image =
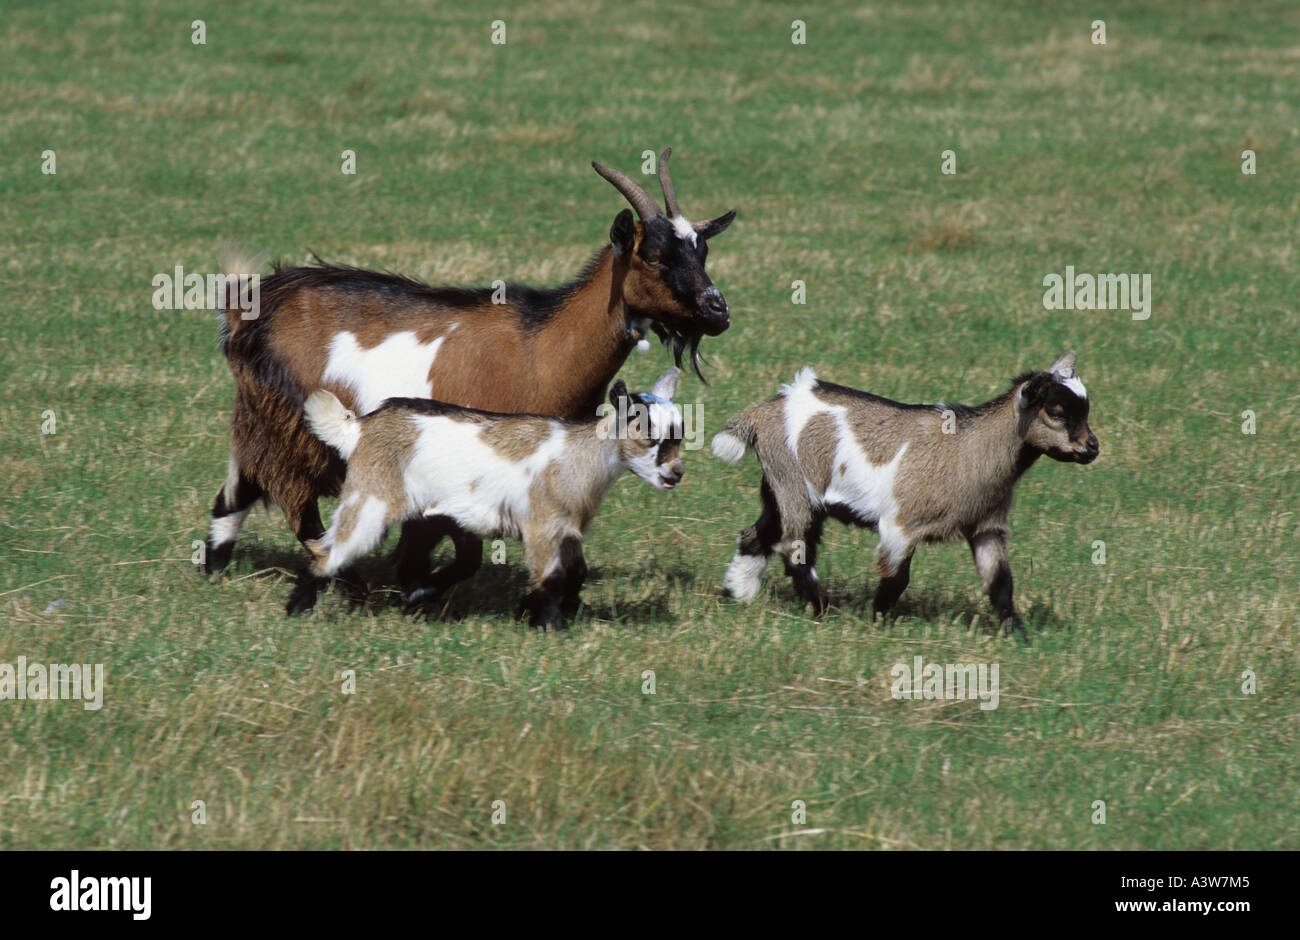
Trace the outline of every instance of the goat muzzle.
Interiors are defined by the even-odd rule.
[[[721,334],[729,327],[729,309],[724,297],[716,288],[710,287],[700,298],[698,302],[704,335],[715,336]]]

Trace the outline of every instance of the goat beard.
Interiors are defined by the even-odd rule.
[[[702,383],[709,384],[701,372],[700,365],[704,361],[698,349],[704,334],[700,329],[690,327],[681,330],[655,321],[650,325],[665,348],[671,348],[676,366],[681,369],[683,360],[683,353],[689,351],[690,366]]]

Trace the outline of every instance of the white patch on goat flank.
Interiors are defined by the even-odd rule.
[[[520,462],[509,461],[481,439],[479,425],[440,416],[413,415],[419,434],[404,472],[404,484],[410,505],[421,509],[425,515],[445,515],[479,536],[521,538],[520,522],[529,516],[531,491],[535,478],[566,452],[567,432],[559,422],[552,422],[550,435]]]
[[[879,551],[884,552],[896,566],[907,550],[907,542],[897,519],[899,509],[894,492],[895,480],[908,445],[905,441],[886,464],[875,464],[867,456],[854,437],[847,419],[847,408],[842,405],[831,405],[815,394],[816,377],[810,368],[799,371],[792,385],[783,387],[786,442],[804,474],[804,481],[814,508],[824,505],[842,505],[863,520],[876,520],[881,539]],[[829,485],[824,493],[818,492],[808,477],[808,470],[798,449],[798,442],[808,422],[819,414],[829,414],[834,421],[835,445]]]
[[[693,246],[697,244],[697,235],[691,222],[683,216],[679,214],[671,220],[675,231],[679,238],[687,242]]]
[[[827,503],[844,505],[853,509],[860,517],[884,522],[897,516],[898,508],[894,495],[894,481],[908,445],[905,441],[887,464],[873,464],[866,456],[853,438],[842,413],[837,416],[837,441],[830,483],[824,497]]]
[[[368,349],[361,348],[353,332],[343,331],[336,334],[330,343],[328,360],[322,381],[347,385],[354,392],[357,414],[364,415],[374,410],[388,397],[432,398],[431,368],[446,334],[427,344],[418,343],[415,332],[406,331],[389,336],[376,346]]]
[[[810,367],[805,367],[798,372],[791,384],[782,386],[781,393],[784,397],[783,410],[787,447],[798,459],[798,442],[805,426],[815,416],[822,413],[843,413],[843,407],[834,408],[816,396],[814,391],[817,381],[816,375]],[[822,502],[822,495],[812,485],[805,474],[805,484],[813,507],[819,507]]]
[[[764,554],[747,555],[737,551],[728,568],[723,583],[725,588],[732,597],[743,602],[750,602],[760,590],[762,575],[768,563],[768,556]]]

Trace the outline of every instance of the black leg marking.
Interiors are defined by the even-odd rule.
[[[530,613],[530,627],[546,629],[565,629],[565,621],[560,602],[566,590],[564,573],[556,573],[547,577],[540,587],[526,594],[521,601],[517,613],[517,617],[526,611]]]
[[[302,571],[286,605],[286,614],[293,615],[308,612],[314,608],[319,591],[328,584],[329,579],[315,576],[308,570]],[[306,541],[318,539],[324,535],[317,502],[313,499],[306,503],[296,514],[292,514],[290,518],[296,518],[295,530],[299,541],[305,545]]]
[[[818,516],[804,532],[801,540],[803,544],[801,553],[784,559],[787,573],[791,576],[796,594],[812,603],[816,616],[822,617],[829,605],[827,592],[813,570],[824,525],[824,516]]]
[[[998,565],[988,589],[988,596],[1006,635],[1017,633],[1028,639],[1023,624],[1015,608],[1013,598],[1013,577],[1008,563],[1004,561]]]
[[[1009,564],[1005,535],[985,533],[969,540],[978,574],[1004,631],[1008,634],[1019,633],[1027,642],[1027,637],[1021,620],[1014,607],[1013,594],[1013,579]]]
[[[765,477],[761,484],[762,511],[756,522],[741,533],[739,544],[740,553],[746,555],[770,555],[773,547],[779,540],[781,535],[781,517],[775,497]]]
[[[404,599],[408,607],[420,606],[426,615],[431,615],[442,594],[452,586],[473,576],[482,565],[482,540],[457,526],[450,518],[439,516],[427,520],[432,523],[431,533],[438,532],[437,539],[449,534],[455,547],[455,557],[453,561],[430,575],[425,570],[415,582],[403,581]]]
[[[246,511],[252,507],[254,503],[264,495],[262,489],[250,479],[241,474],[232,499],[227,500],[224,484],[218,493],[214,502],[211,517],[215,520]],[[213,544],[210,529],[205,550],[204,574],[210,575],[220,572],[228,566],[232,557],[235,539],[231,538],[219,544]]]
[[[884,616],[890,611],[909,584],[912,556],[908,556],[899,567],[897,571],[893,576],[881,579],[874,597],[872,614],[873,620],[878,616]]]
[[[581,538],[569,536],[562,540],[560,547],[560,562],[564,575],[564,595],[562,607],[570,617],[575,613],[580,603],[580,594],[588,574],[588,568],[583,555]]]
[[[429,587],[430,563],[431,554],[443,537],[449,533],[448,527],[438,517],[409,520],[402,524],[400,538],[395,550],[398,583],[406,596],[421,589]]]
[[[319,592],[328,585],[328,579],[312,575],[310,571],[305,570],[300,573],[296,583],[289,596],[285,609],[288,616],[292,616],[309,612],[314,609]]]

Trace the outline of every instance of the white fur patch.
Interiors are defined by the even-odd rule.
[[[240,469],[238,461],[233,453],[229,456],[228,465],[228,470],[223,487],[222,493],[226,504],[230,505],[236,496],[240,475]]]
[[[652,447],[641,454],[626,461],[627,468],[638,477],[649,483],[657,489],[663,490],[668,488],[662,476],[657,458],[657,447]]]
[[[657,441],[662,441],[674,435],[681,435],[683,431],[683,418],[679,408],[671,402],[654,401],[649,404],[648,409],[650,420],[650,436]]]
[[[567,430],[557,421],[552,423],[550,435],[522,461],[511,462],[480,438],[480,426],[440,416],[414,415],[420,433],[404,472],[404,484],[410,504],[427,515],[449,515],[465,528],[483,537],[521,538],[520,522],[529,516],[531,486],[553,461],[563,458],[567,442]],[[611,482],[619,467],[611,467]]]
[[[672,219],[673,227],[679,238],[687,242],[693,246],[697,244],[697,234],[693,227],[693,224],[682,215],[679,215]]]
[[[843,408],[834,409],[813,394],[818,379],[811,367],[805,367],[797,373],[792,383],[782,386],[781,393],[784,397],[783,411],[787,446],[792,454],[798,455],[798,440],[807,422],[817,414],[836,411],[843,412]],[[819,507],[822,502],[822,494],[816,491],[805,475],[805,483],[813,507]]]
[[[826,502],[846,505],[853,508],[864,518],[879,520],[882,524],[896,516],[898,508],[894,495],[895,478],[908,444],[904,442],[888,463],[879,465],[871,463],[851,435],[842,414],[837,417],[837,443],[830,483],[825,494]]]
[[[814,507],[838,505],[851,509],[858,518],[877,521],[881,539],[879,551],[899,560],[907,548],[906,539],[896,521],[899,509],[894,493],[895,480],[908,445],[904,443],[886,464],[873,464],[854,438],[849,425],[846,406],[828,404],[814,393],[816,378],[811,369],[802,369],[792,384],[783,387],[786,444],[804,472],[804,482]],[[829,484],[825,492],[818,492],[809,479],[803,458],[798,449],[799,438],[808,422],[820,413],[830,415],[834,421],[836,439]]]
[[[712,454],[727,463],[732,464],[739,463],[743,458],[747,449],[746,445],[738,438],[728,431],[722,431],[714,437],[711,446]]]
[[[430,372],[445,334],[424,345],[416,341],[416,333],[409,331],[393,334],[371,349],[362,349],[353,333],[343,330],[332,338],[323,382],[335,382],[349,386],[355,397],[357,414],[365,415],[377,408],[388,397],[433,398]]]
[[[1076,374],[1072,374],[1067,378],[1060,379],[1061,383],[1081,399],[1087,399],[1087,392],[1082,382]]]
[[[746,555],[738,551],[733,558],[724,577],[724,587],[731,596],[742,602],[749,602],[756,596],[761,587],[761,579],[768,562],[768,555]]]
[[[356,514],[350,536],[342,543],[335,542],[343,507],[337,512],[329,530],[321,541],[321,546],[329,548],[328,558],[318,573],[323,576],[332,576],[352,560],[374,548],[382,539],[386,530],[385,523],[389,507],[385,501],[375,496],[368,496]]]
[[[897,572],[898,567],[908,556],[909,544],[895,516],[880,519],[878,526],[880,538],[877,546],[876,553],[878,563],[883,563],[891,575]]]
[[[213,548],[235,540],[243,524],[251,511],[251,508],[219,517],[212,518],[210,523],[209,540]]]

